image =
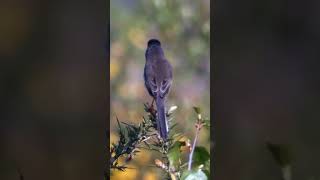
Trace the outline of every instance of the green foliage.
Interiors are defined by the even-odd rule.
[[[134,155],[139,155],[139,149],[143,148],[149,150],[155,151],[163,155],[161,160],[155,158],[155,163],[157,167],[162,169],[167,175],[168,179],[190,179],[188,180],[197,179],[204,180],[208,178],[210,174],[210,156],[208,151],[203,146],[194,146],[192,159],[189,159],[189,163],[193,162],[193,170],[189,171],[186,167],[187,163],[182,163],[183,158],[187,153],[180,150],[185,145],[189,150],[191,147],[190,143],[185,141],[180,141],[180,137],[182,133],[178,133],[174,131],[174,127],[178,124],[173,124],[171,116],[176,107],[169,109],[170,113],[166,115],[171,119],[169,123],[171,135],[169,139],[165,142],[158,134],[156,124],[156,110],[153,105],[145,104],[143,109],[148,113],[147,118],[143,117],[142,122],[137,125],[129,124],[122,122],[120,122],[117,117],[119,140],[117,143],[113,143],[111,149],[110,166],[112,171],[113,170],[125,171],[128,167],[125,165],[120,165],[117,160],[122,156],[126,157],[126,162],[130,161]],[[196,121],[197,128],[196,129],[198,134],[203,123],[198,113],[198,118]]]
[[[186,174],[186,172],[192,172],[197,171],[194,173],[199,173],[198,170],[201,170],[204,174],[205,172],[206,177],[210,177],[210,155],[208,151],[204,147],[200,146],[196,146],[194,152],[192,160],[193,166],[194,167],[192,171],[184,171],[184,174]],[[190,178],[194,176],[192,174]]]
[[[181,149],[180,151],[181,146],[184,146],[185,144],[184,142],[176,141],[170,148],[167,155],[169,160],[170,166],[172,168],[176,169],[180,165],[181,157]]]
[[[128,167],[121,165],[119,165],[118,162],[119,157],[123,156],[127,156],[127,160],[131,160],[132,156],[139,152],[138,144],[143,142],[146,144],[145,140],[151,137],[153,132],[152,128],[155,129],[155,116],[154,114],[150,115],[148,119],[143,118],[142,122],[137,125],[122,123],[124,125],[121,125],[117,117],[119,139],[118,143],[113,143],[111,148],[110,167],[113,169],[117,169],[123,171]],[[152,110],[150,109],[146,109],[148,112]]]
[[[187,171],[182,175],[181,180],[207,180],[208,178],[206,174],[200,169],[199,170],[193,171]]]
[[[193,107],[195,111],[197,114],[201,114],[201,109],[198,107]]]
[[[197,146],[196,148],[195,146],[195,149],[193,157],[193,164],[194,166],[207,165],[206,163],[209,162],[210,158],[210,156],[209,152],[206,150],[207,149],[201,146]]]

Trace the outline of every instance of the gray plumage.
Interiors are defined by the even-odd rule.
[[[169,92],[172,82],[172,67],[166,58],[162,49],[160,41],[154,39],[148,40],[148,46],[145,54],[146,62],[144,70],[144,76],[145,84],[146,88],[151,96],[155,99],[157,107],[157,128],[161,137],[166,140],[168,136],[168,127],[166,118],[165,107],[165,101],[166,97]]]

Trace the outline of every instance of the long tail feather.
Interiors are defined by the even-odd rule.
[[[164,102],[164,99],[159,96],[158,95],[156,99],[157,111],[157,126],[160,136],[165,140],[167,139],[168,135],[168,130],[166,118]]]

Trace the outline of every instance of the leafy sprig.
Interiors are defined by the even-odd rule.
[[[162,159],[155,159],[154,162],[155,166],[163,170],[166,175],[165,179],[177,180],[180,179],[191,179],[195,177],[198,179],[207,179],[210,173],[210,161],[209,154],[205,148],[196,146],[198,135],[203,126],[207,126],[209,121],[208,119],[202,119],[200,108],[194,108],[198,116],[195,124],[196,130],[196,135],[192,147],[189,139],[185,140],[182,140],[183,134],[175,132],[175,128],[177,124],[173,122],[172,114],[177,108],[177,106],[172,106],[166,114],[168,118],[169,128],[169,138],[165,141],[160,137],[157,131],[157,127],[156,118],[157,112],[153,105],[145,104],[144,105],[144,109],[147,114],[147,118],[143,117],[141,122],[137,125],[120,122],[117,117],[119,139],[117,143],[112,143],[110,155],[110,167],[111,171],[114,170],[124,171],[129,168],[126,164],[119,164],[119,157],[125,157],[126,162],[131,161],[140,151],[140,149],[144,149],[157,152],[162,155]],[[188,148],[187,154],[181,150],[184,146]],[[183,163],[183,161],[187,155],[190,159]]]

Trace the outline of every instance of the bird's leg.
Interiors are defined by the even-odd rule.
[[[150,106],[150,111],[153,116],[156,117],[156,111],[153,105],[155,100],[154,97]]]
[[[153,109],[153,105],[155,100],[153,97],[152,101],[151,106]]]
[[[150,112],[155,118],[156,114],[156,111],[153,106],[155,100],[153,97],[151,105],[148,107],[148,112]],[[150,104],[148,103],[147,103],[148,105]]]

